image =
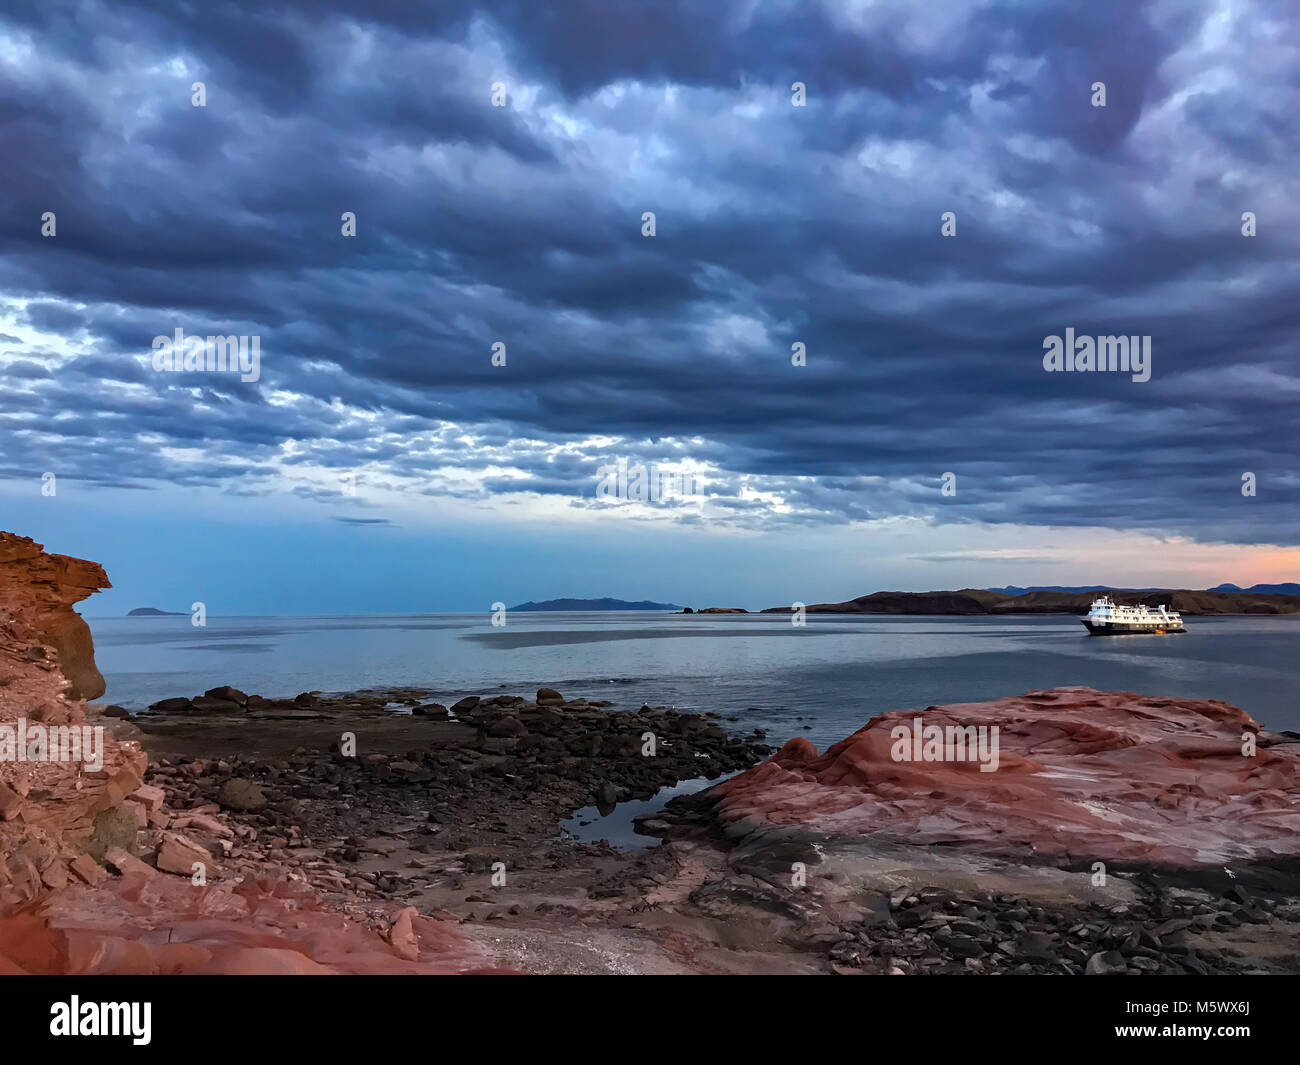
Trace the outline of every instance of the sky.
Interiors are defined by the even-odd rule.
[[[1297,459],[1300,176],[1300,16],[1291,0],[1068,2],[857,0],[411,4],[385,0],[299,0],[216,4],[0,1],[0,526],[105,565],[115,587],[85,608],[92,615],[205,603],[210,614],[472,611],[555,597],[611,597],[751,608],[846,599],[873,591],[1046,584],[1202,587],[1300,579],[1300,463]],[[1150,337],[1146,372],[1052,370],[1044,362],[1050,337]],[[169,364],[161,341],[182,336],[247,337],[245,372]]]

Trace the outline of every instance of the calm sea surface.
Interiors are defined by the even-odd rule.
[[[1186,636],[1089,637],[1076,617],[808,617],[806,627],[792,627],[788,616],[686,616],[654,612],[511,613],[505,628],[492,628],[487,614],[347,617],[208,617],[205,629],[192,627],[189,617],[90,619],[99,667],[108,681],[105,700],[138,710],[163,697],[196,694],[222,683],[267,696],[292,696],[304,690],[343,691],[370,687],[413,686],[435,689],[441,701],[496,691],[530,695],[541,685],[634,709],[644,702],[737,717],[731,729],[765,728],[772,743],[804,734],[821,748],[851,733],[876,712],[1019,694],[1031,689],[1070,685],[1229,701],[1275,729],[1300,730],[1300,616],[1188,618]]]

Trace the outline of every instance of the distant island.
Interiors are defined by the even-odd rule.
[[[540,611],[597,611],[654,610],[665,611],[680,610],[679,605],[647,601],[633,602],[610,598],[579,599],[569,598],[562,598],[538,602],[530,601],[509,609],[517,612]]]
[[[188,616],[183,612],[178,612],[166,611],[151,607],[143,607],[141,608],[136,608],[128,612],[127,617],[145,617],[168,616]]]
[[[809,604],[805,613],[829,614],[966,615],[1035,614],[1060,613],[1083,615],[1087,613],[1097,591],[1108,591],[1117,603],[1130,605],[1165,606],[1186,615],[1237,614],[1287,614],[1300,612],[1300,595],[1255,592],[1251,590],[1231,592],[1159,589],[1133,591],[1121,589],[1097,588],[1089,591],[1033,590],[1017,595],[982,589],[964,589],[956,591],[907,592],[881,591],[839,603]],[[792,606],[766,608],[763,613],[792,613]]]

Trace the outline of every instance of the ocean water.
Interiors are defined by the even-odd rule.
[[[109,685],[103,700],[138,710],[165,696],[194,695],[221,683],[274,698],[307,690],[342,691],[372,687],[413,686],[433,689],[441,701],[496,691],[530,695],[541,685],[634,710],[643,703],[722,713],[731,729],[765,728],[773,744],[801,734],[823,749],[883,711],[1020,694],[1031,689],[1076,684],[1162,695],[1221,699],[1243,708],[1269,728],[1300,730],[1300,616],[1189,617],[1186,635],[1090,637],[1075,616],[978,617],[808,616],[806,627],[793,627],[787,615],[691,615],[641,612],[511,613],[504,628],[492,628],[488,614],[340,617],[211,617],[204,628],[193,628],[189,617],[90,619],[98,663]]]

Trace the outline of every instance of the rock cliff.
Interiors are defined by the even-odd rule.
[[[48,553],[30,539],[0,532],[0,973],[266,973],[455,972],[483,968],[486,953],[451,926],[421,917],[411,908],[387,916],[380,931],[323,905],[305,884],[279,879],[272,870],[222,868],[222,843],[234,834],[213,809],[169,810],[163,790],[143,783],[149,761],[138,743],[116,737],[106,719],[88,716],[84,698],[102,694],[105,683],[95,666],[89,629],[71,606],[109,584],[99,564]],[[92,757],[55,758],[54,731],[89,737],[82,729],[103,729]],[[52,737],[37,748],[31,736]]]
[[[40,544],[8,533],[0,533],[0,911],[67,885],[75,859],[95,829],[95,820],[141,786],[148,760],[136,744],[105,744],[102,769],[86,773],[84,764],[26,759],[26,751],[4,750],[29,730],[85,725],[84,696],[102,694],[105,683],[95,666],[89,629],[71,606],[109,584],[102,568],[93,563],[44,552]]]
[[[71,607],[100,590],[111,587],[103,568],[95,562],[47,553],[31,539],[0,531],[0,622],[15,628],[5,634],[4,646],[11,649],[17,641],[28,641],[24,653],[39,645],[53,651],[58,668],[69,685],[66,693],[70,699],[94,699],[105,693],[104,679],[95,666],[93,644],[87,624]]]

